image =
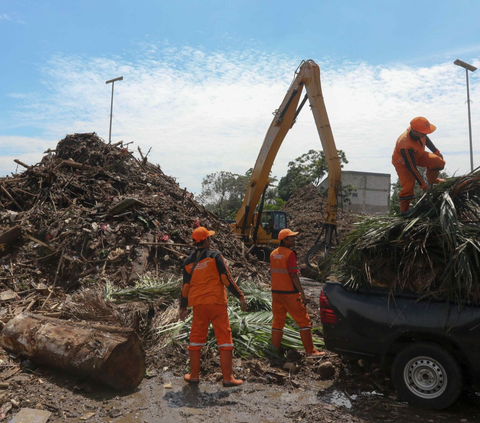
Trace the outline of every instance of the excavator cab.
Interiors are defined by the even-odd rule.
[[[263,211],[261,214],[260,225],[259,223],[256,239],[257,244],[278,244],[278,235],[281,230],[287,228],[287,218],[285,212],[277,211]],[[256,214],[254,220],[258,219],[258,214]]]
[[[278,239],[279,232],[287,227],[287,217],[285,212],[279,211],[272,211],[263,211],[255,212],[253,216],[253,225],[251,228],[250,236],[246,237],[246,244],[250,245],[249,252],[257,257],[261,261],[269,262],[271,252],[278,246],[280,242]]]

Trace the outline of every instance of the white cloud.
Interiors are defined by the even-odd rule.
[[[15,136],[0,136],[0,151],[2,151],[0,158],[0,175],[6,175],[12,172],[21,172],[26,169],[13,161],[17,159],[28,165],[32,165],[38,163],[46,150],[55,148],[55,142],[51,140],[45,140],[45,139]]]
[[[0,13],[0,22],[1,20],[12,21],[12,19],[8,14],[4,13]]]
[[[47,96],[30,97],[19,117],[31,126],[40,128],[47,139],[60,140],[67,133],[94,131],[108,141],[111,86],[104,81],[123,75],[124,80],[115,83],[112,140],[134,141],[145,152],[152,147],[149,159],[190,190],[199,193],[204,175],[221,170],[242,173],[254,165],[274,110],[278,108],[290,84],[300,60],[248,50],[229,53],[209,52],[191,48],[160,47],[152,45],[145,47],[131,62],[120,57],[106,58],[93,58],[74,56],[55,56],[46,66],[43,81],[48,90]],[[344,150],[349,161],[346,170],[392,173],[392,183],[397,179],[390,161],[395,141],[415,115],[424,115],[439,128],[431,138],[447,159],[447,171],[461,173],[469,171],[469,153],[465,77],[463,72],[449,61],[424,68],[405,66],[372,66],[366,63],[335,63],[318,61],[322,70],[322,82],[326,106],[338,149]],[[322,149],[312,117],[306,106],[284,142],[275,162],[273,174],[280,177],[286,173],[288,162],[311,149]],[[479,121],[480,109],[472,103],[472,118],[474,141],[480,130],[475,124]],[[472,100],[480,97],[480,86],[472,76],[470,90]]]

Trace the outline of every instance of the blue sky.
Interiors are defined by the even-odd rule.
[[[338,149],[344,150],[349,161],[345,169],[389,173],[396,179],[390,160],[395,141],[414,116],[424,115],[438,128],[431,138],[444,154],[449,173],[463,174],[469,170],[469,153],[465,71],[452,63],[457,57],[478,67],[480,63],[480,2],[471,0],[401,1],[259,1],[184,1],[88,1],[0,0],[0,176],[16,171],[15,157],[29,164],[39,163],[45,150],[52,147],[69,132],[95,132],[108,141],[111,86],[104,84],[106,80],[122,75],[124,80],[115,84],[112,140],[135,141],[131,148],[152,149],[149,158],[191,191],[200,193],[202,179],[206,174],[221,170],[243,173],[254,164],[274,110],[279,107],[301,59],[313,59],[321,66],[325,101]],[[322,149],[312,119],[306,107],[287,136],[275,162],[273,173],[280,178],[286,173],[288,162],[311,149]],[[480,166],[480,71],[469,74],[475,164]]]

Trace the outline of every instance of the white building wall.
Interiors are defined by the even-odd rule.
[[[351,185],[356,188],[356,192],[350,196],[350,204],[343,204],[344,208],[357,212],[371,214],[385,214],[389,213],[390,205],[390,192],[391,188],[390,179],[390,174],[374,173],[368,172],[342,171],[342,185]],[[322,182],[321,187],[328,188],[328,179]],[[342,199],[339,197],[339,204],[342,205]]]

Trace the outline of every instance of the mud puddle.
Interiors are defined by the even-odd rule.
[[[329,384],[321,383],[306,390],[247,382],[240,387],[224,389],[220,383],[203,382],[198,386],[188,386],[181,377],[166,373],[163,377],[144,380],[136,391],[127,395],[108,398],[104,393],[98,392],[89,394],[90,399],[84,399],[82,406],[83,410],[76,416],[65,416],[71,423],[92,422],[105,422],[128,423],[146,422],[150,423],[163,422],[201,422],[213,421],[275,423],[292,422],[289,414],[318,403],[317,392],[319,387],[326,388]],[[54,419],[50,421],[66,421]]]
[[[399,422],[419,423],[443,421],[465,423],[480,421],[480,398],[478,393],[463,394],[459,401],[450,409],[440,412],[412,408],[400,400],[392,390],[372,388],[382,379],[375,380],[357,375],[351,380],[322,381],[297,375],[285,379],[284,385],[248,380],[240,387],[227,389],[216,383],[203,380],[197,388],[186,384],[179,372],[167,370],[144,380],[134,392],[120,393],[74,379],[70,376],[44,368],[31,375],[22,373],[11,378],[9,390],[14,391],[18,402],[22,402],[21,407],[45,409],[53,413],[47,423],[66,422],[78,423],[85,422],[147,423],[176,422],[205,422],[220,421],[249,423],[320,422]],[[11,415],[15,415],[19,409],[13,409]]]

